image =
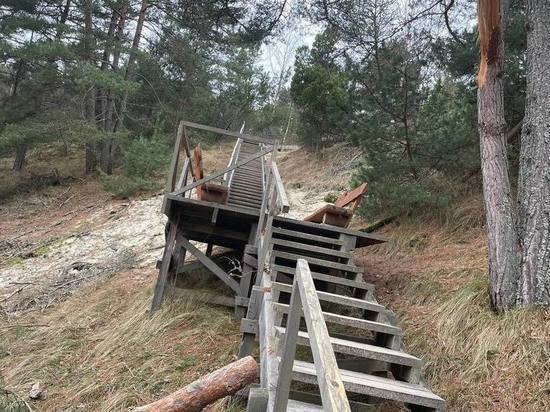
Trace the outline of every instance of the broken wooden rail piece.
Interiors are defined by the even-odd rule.
[[[133,412],[195,412],[202,411],[205,407],[222,398],[233,395],[240,390],[256,381],[259,371],[258,365],[252,356],[240,359],[195,381],[181,389],[165,397],[150,404],[132,409]]]
[[[317,223],[322,223],[342,227],[347,227],[367,190],[368,184],[364,183],[352,190],[343,194],[336,200],[334,204],[327,204],[305,218],[304,220]]]

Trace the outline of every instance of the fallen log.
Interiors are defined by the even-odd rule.
[[[159,400],[147,405],[135,408],[131,411],[136,412],[190,412],[201,411],[203,408],[221,398],[235,394],[239,390],[256,381],[259,371],[258,366],[253,357],[247,356],[209,374],[195,381],[183,388]]]

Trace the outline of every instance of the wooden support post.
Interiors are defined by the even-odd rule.
[[[211,259],[207,256],[201,251],[189,242],[189,240],[182,236],[181,237],[182,246],[194,256],[208,269],[214,274],[235,292],[238,293],[239,291],[239,284],[224,271]]]
[[[274,405],[274,412],[286,412],[292,376],[292,370],[294,362],[299,328],[302,313],[301,304],[300,291],[295,277],[290,303],[289,313],[287,319],[286,329],[281,357],[281,361],[279,365],[279,373]]]
[[[264,412],[267,410],[268,400],[268,394],[267,389],[258,387],[251,387],[249,393],[247,407],[246,412]]]
[[[168,277],[174,249],[176,241],[177,230],[179,221],[179,217],[173,222],[169,220],[169,230],[163,255],[162,262],[157,281],[151,306],[151,314],[160,308],[165,291],[165,287]]]

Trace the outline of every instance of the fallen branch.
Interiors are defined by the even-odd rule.
[[[371,233],[392,222],[397,219],[400,215],[396,215],[394,216],[388,217],[380,220],[371,225],[361,229],[358,229],[362,232]]]
[[[253,357],[249,356],[232,363],[205,376],[193,382],[187,386],[151,404],[135,408],[131,411],[136,412],[192,412],[204,410],[202,409],[217,400],[234,394],[241,389],[254,382],[258,376],[258,366]]]

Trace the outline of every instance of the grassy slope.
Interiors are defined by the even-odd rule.
[[[485,236],[480,220],[482,210],[479,198],[474,197],[446,211],[447,215],[422,219],[404,219],[399,223],[383,230],[392,240],[387,245],[359,252],[356,260],[366,267],[366,279],[376,284],[378,298],[397,313],[405,332],[406,349],[425,360],[425,376],[435,392],[446,398],[450,411],[550,411],[550,311],[546,309],[517,310],[504,315],[496,315],[490,308],[487,289],[487,249]]]
[[[550,409],[550,312],[546,310],[519,310],[503,316],[495,315],[489,308],[486,287],[486,244],[482,226],[482,210],[479,198],[474,197],[438,216],[424,219],[403,219],[382,231],[392,239],[387,245],[357,251],[357,262],[366,266],[366,278],[377,284],[377,298],[397,312],[405,330],[407,350],[426,360],[425,375],[433,389],[447,399],[450,411],[544,411]],[[17,323],[25,326],[0,329],[0,375],[7,386],[24,396],[34,381],[41,380],[48,390],[48,398],[33,405],[39,411],[74,410],[124,410],[129,406],[153,400],[232,360],[238,344],[238,327],[227,310],[206,306],[197,302],[174,300],[150,320],[147,311],[156,272],[152,269],[144,271],[133,270],[118,274],[103,282],[84,288],[65,302],[42,313],[33,312],[17,319]],[[327,191],[339,191],[349,174],[340,163],[351,156],[344,149],[337,162],[330,162],[331,155],[318,159],[301,151],[280,157],[281,171],[286,181],[322,198]],[[219,148],[209,156],[212,162],[218,158]]]

